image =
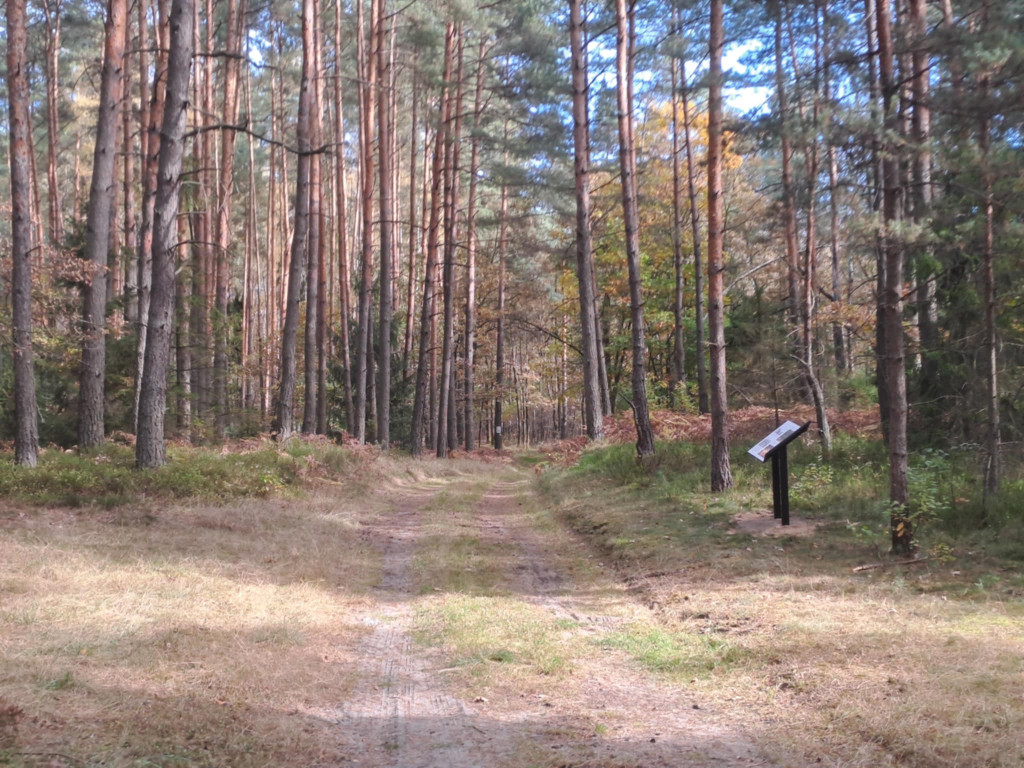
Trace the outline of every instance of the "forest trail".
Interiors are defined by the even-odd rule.
[[[369,629],[347,663],[363,671],[361,681],[340,708],[339,722],[353,765],[402,768],[493,766],[625,767],[766,765],[770,764],[738,726],[696,703],[684,685],[643,670],[632,657],[599,641],[627,621],[652,620],[647,609],[579,541],[545,515],[527,470],[482,463],[445,483],[411,482],[381,492],[388,497],[387,510],[362,520],[363,534],[380,558],[380,579],[359,621]],[[517,627],[507,614],[525,617],[521,634],[536,632],[534,653],[541,657],[555,649],[558,669],[547,675],[528,663],[531,651],[493,651],[516,638],[488,636],[494,626]],[[484,621],[466,619],[479,607]],[[466,650],[485,647],[484,656]]]

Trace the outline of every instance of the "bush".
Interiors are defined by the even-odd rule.
[[[0,497],[35,505],[76,507],[87,506],[113,507],[146,499],[197,499],[214,501],[242,497],[262,497],[299,487],[311,467],[318,467],[321,475],[342,475],[351,470],[351,455],[342,448],[291,440],[284,452],[273,446],[246,453],[220,453],[209,449],[175,446],[169,446],[167,466],[145,471],[135,469],[134,450],[129,446],[109,444],[98,450],[72,453],[50,449],[41,452],[39,466],[33,469],[14,465],[11,452],[0,453]]]

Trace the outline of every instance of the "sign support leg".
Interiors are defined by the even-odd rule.
[[[779,519],[782,515],[781,492],[780,466],[778,453],[774,453],[771,458],[773,505],[774,518]]]
[[[784,445],[779,453],[780,494],[781,500],[781,517],[783,526],[790,526],[788,463],[787,449]]]

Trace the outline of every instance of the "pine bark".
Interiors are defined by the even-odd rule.
[[[503,180],[501,185],[499,215],[497,323],[496,342],[494,416],[493,443],[495,450],[501,451],[503,447],[503,404],[505,392],[505,335],[506,269],[508,225],[508,194],[507,185]],[[508,135],[508,121],[506,120],[504,132],[504,163],[507,167],[508,159],[507,139]]]
[[[683,129],[687,168],[687,180],[691,230],[694,259],[694,280],[695,344],[698,393],[698,408],[700,414],[709,413],[708,394],[707,363],[704,288],[704,269],[695,166],[691,135],[691,124],[685,59],[680,59],[680,88],[682,95]]]
[[[434,146],[431,164],[431,200],[424,274],[423,300],[421,305],[420,332],[414,401],[411,430],[410,451],[413,455],[420,455],[423,447],[424,423],[433,419],[433,398],[428,398],[428,388],[433,356],[433,348],[435,296],[435,282],[438,266],[437,261],[442,195],[442,174],[444,132],[447,118],[450,113],[447,84],[440,96],[440,124],[434,134]],[[450,22],[445,35],[444,71],[443,80],[446,84],[450,81],[452,72],[452,47],[454,39],[454,27]],[[428,438],[433,441],[433,430],[428,430]]]
[[[311,77],[312,99],[309,130],[311,147],[310,166],[308,222],[306,254],[306,308],[304,342],[304,392],[302,432],[309,435],[318,433],[320,391],[319,386],[320,356],[325,342],[323,292],[325,275],[322,242],[323,229],[322,200],[322,166],[319,148],[322,142],[323,111],[320,74],[321,70],[319,4],[318,0],[313,5],[312,54],[312,66]],[[326,410],[323,417],[326,423]]]
[[[471,143],[470,182],[468,199],[467,222],[466,310],[465,315],[464,392],[465,448],[471,452],[475,447],[475,403],[474,394],[475,384],[476,308],[476,252],[477,242],[476,221],[477,189],[479,161],[479,139],[478,135],[482,102],[484,64],[486,51],[486,41],[482,41],[479,46],[473,112],[474,116]]]
[[[347,231],[346,161],[345,152],[344,119],[341,62],[342,41],[341,32],[342,3],[335,6],[334,33],[334,106],[335,154],[336,234],[339,268],[340,315],[344,397],[348,432],[353,433],[353,403],[350,328],[351,305],[349,276],[350,270]]]
[[[221,132],[216,231],[216,253],[214,370],[215,428],[217,437],[222,439],[226,436],[229,418],[227,389],[230,324],[228,318],[229,278],[233,239],[232,222],[232,205],[234,182],[234,162],[236,131],[229,129]],[[226,125],[234,125],[238,112],[239,71],[243,20],[245,15],[245,0],[227,0],[225,56],[223,62],[222,120]]]
[[[414,75],[412,87],[412,98],[410,140],[409,196],[408,213],[409,220],[408,243],[408,272],[406,306],[406,320],[404,332],[402,373],[404,382],[408,381],[410,364],[412,355],[415,307],[416,279],[417,265],[416,260],[418,249],[416,235],[418,228],[416,209],[417,163],[418,155],[418,137],[417,133],[419,96],[417,79]]]
[[[436,438],[436,454],[438,458],[447,457],[455,428],[454,364],[455,360],[454,311],[456,239],[458,234],[457,220],[460,170],[459,155],[461,136],[461,113],[463,86],[463,48],[461,40],[462,29],[460,24],[454,32],[458,48],[454,92],[451,99],[445,127],[445,165],[446,207],[442,287],[443,293],[443,324]]]
[[[104,440],[104,403],[106,331],[107,263],[111,216],[116,189],[114,176],[117,132],[119,128],[127,6],[126,0],[108,0],[105,25],[104,59],[101,77],[100,98],[86,226],[85,258],[90,266],[90,278],[85,288],[83,319],[83,341],[79,385],[79,414],[78,437],[80,447],[87,448],[102,444]]]
[[[380,203],[380,287],[377,380],[376,392],[377,404],[377,442],[383,448],[387,448],[390,441],[391,352],[392,321],[394,308],[393,277],[395,255],[394,187],[392,143],[392,127],[390,117],[390,100],[387,89],[377,99]],[[380,83],[389,84],[391,80],[390,64],[385,47],[388,21],[386,0],[377,0],[378,14],[377,23],[377,66]]]
[[[684,272],[682,238],[683,222],[679,131],[680,129],[678,91],[678,78],[679,60],[673,56],[671,62],[672,162],[673,238],[673,256],[675,279],[673,302],[673,324],[670,373],[670,404],[674,407],[677,387],[685,387],[684,302]],[[678,37],[678,22],[674,20],[674,34]]]
[[[898,154],[891,141],[898,131],[897,116],[893,103],[897,90],[893,69],[893,46],[891,22],[891,8],[889,0],[876,0],[876,27],[881,93],[883,101],[883,128],[886,137],[883,141],[883,211],[881,250],[885,265],[884,290],[881,306],[884,331],[884,348],[878,351],[883,358],[885,372],[884,393],[888,418],[887,442],[889,455],[892,550],[897,554],[909,554],[913,548],[913,531],[908,509],[907,402],[904,343],[902,322],[903,250],[895,229],[898,219],[899,201],[902,193]]]
[[[589,81],[583,31],[582,0],[570,0],[570,38],[572,63],[574,169],[576,208],[576,247],[577,277],[580,307],[581,337],[583,362],[584,418],[588,437],[592,440],[603,438],[603,409],[599,373],[599,351],[597,343],[597,318],[595,298],[595,278],[593,274],[588,134],[589,130]]]
[[[990,153],[992,125],[991,108],[991,73],[986,69],[981,75],[979,84],[983,99],[983,113],[979,127],[979,147],[981,154],[983,186],[984,226],[982,258],[986,382],[985,395],[988,426],[986,438],[987,458],[984,475],[984,489],[986,501],[999,491],[1001,476],[1000,446],[1001,442],[998,363],[998,343],[996,323],[996,289],[994,265],[994,243],[995,209],[993,172]],[[990,0],[984,0],[982,7],[982,29],[987,32],[990,25]]]
[[[358,318],[359,329],[357,342],[355,420],[355,434],[360,444],[365,444],[368,397],[368,376],[369,360],[372,356],[372,336],[370,332],[372,303],[373,263],[373,189],[374,185],[373,132],[377,77],[375,49],[376,45],[377,0],[371,0],[369,33],[363,28],[363,0],[356,0],[357,16],[357,59],[360,71],[360,174],[362,183],[361,194],[361,225],[362,245]]]
[[[908,0],[910,35],[912,42],[912,70],[910,74],[913,106],[912,127],[914,150],[912,166],[913,170],[913,199],[912,210],[914,223],[923,230],[917,236],[921,239],[915,249],[915,270],[918,283],[916,299],[922,363],[921,381],[925,392],[930,392],[937,373],[935,357],[938,340],[938,308],[936,299],[937,281],[931,261],[933,257],[928,228],[933,198],[932,175],[930,85],[930,52],[928,47],[927,6],[925,0]]]
[[[49,0],[44,0],[43,7],[46,23],[45,48],[46,62],[45,66],[47,117],[47,170],[50,244],[59,248],[64,240],[63,223],[63,215],[58,177],[59,157],[59,56],[61,49],[61,24],[62,4],[61,0],[54,0],[52,7]]]
[[[710,347],[710,400],[712,424],[712,449],[711,490],[718,493],[733,486],[728,446],[728,410],[726,380],[726,356],[724,332],[724,263],[723,256],[724,234],[724,209],[722,175],[723,136],[722,131],[722,53],[724,38],[723,0],[711,0],[709,39],[710,65],[708,140],[708,287]]]
[[[153,276],[145,359],[142,380],[136,448],[136,463],[141,468],[159,467],[166,462],[164,423],[171,346],[174,330],[175,273],[178,234],[177,219],[182,177],[182,164],[188,97],[188,87],[193,49],[193,0],[173,0],[169,21],[169,49],[166,97],[163,113],[153,225]]]
[[[155,222],[155,208],[161,140],[160,128],[163,123],[168,62],[169,14],[170,0],[158,0],[157,38],[160,50],[156,63],[149,101],[146,109],[147,121],[145,125],[145,153],[143,157],[143,215],[138,244],[138,314],[139,320],[136,339],[136,384],[134,397],[133,424],[138,432],[140,402],[147,346],[152,284],[153,260],[153,242]],[[142,77],[149,76],[147,71]]]
[[[640,270],[639,231],[636,184],[635,140],[633,123],[632,80],[630,30],[633,7],[627,12],[627,0],[616,0],[617,30],[617,82],[619,153],[627,264],[629,277],[632,348],[632,407],[637,435],[637,451],[641,459],[654,454],[654,440],[649,415],[646,390],[646,345],[644,335],[643,303],[641,287],[642,277]]]
[[[32,335],[32,267],[31,260],[32,242],[30,208],[31,192],[29,144],[30,123],[27,66],[26,0],[8,0],[6,7],[7,37],[7,70],[11,201],[13,349],[15,416],[15,464],[32,467],[37,465],[38,433]]]
[[[307,233],[309,225],[310,165],[310,114],[312,109],[313,63],[315,52],[313,40],[314,14],[314,0],[302,0],[303,63],[299,97],[296,141],[298,150],[293,238],[291,242],[285,301],[285,317],[281,342],[280,384],[278,399],[277,422],[279,440],[285,441],[295,433],[294,404],[296,384],[296,352],[300,297],[307,247]]]

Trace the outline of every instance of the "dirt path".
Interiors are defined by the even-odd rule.
[[[361,646],[353,650],[349,663],[364,671],[362,686],[341,707],[340,725],[351,748],[351,764],[401,768],[469,768],[473,766],[532,766],[612,768],[670,766],[748,766],[769,764],[741,731],[696,703],[683,686],[644,672],[628,655],[588,642],[646,611],[613,576],[597,567],[583,545],[558,527],[537,526],[531,476],[524,471],[481,465],[490,487],[476,503],[464,503],[481,483],[481,474],[454,480],[443,492],[422,483],[390,490],[390,512],[362,521],[365,534],[381,556],[381,578],[375,596],[360,619],[370,630]],[[483,552],[504,552],[499,593],[521,601],[588,640],[585,650],[571,660],[572,674],[533,678],[528,685],[518,686],[515,679],[476,679],[472,692],[447,661],[443,650],[414,639],[417,606],[432,598],[417,581],[416,562],[439,515],[448,529],[470,537]]]

